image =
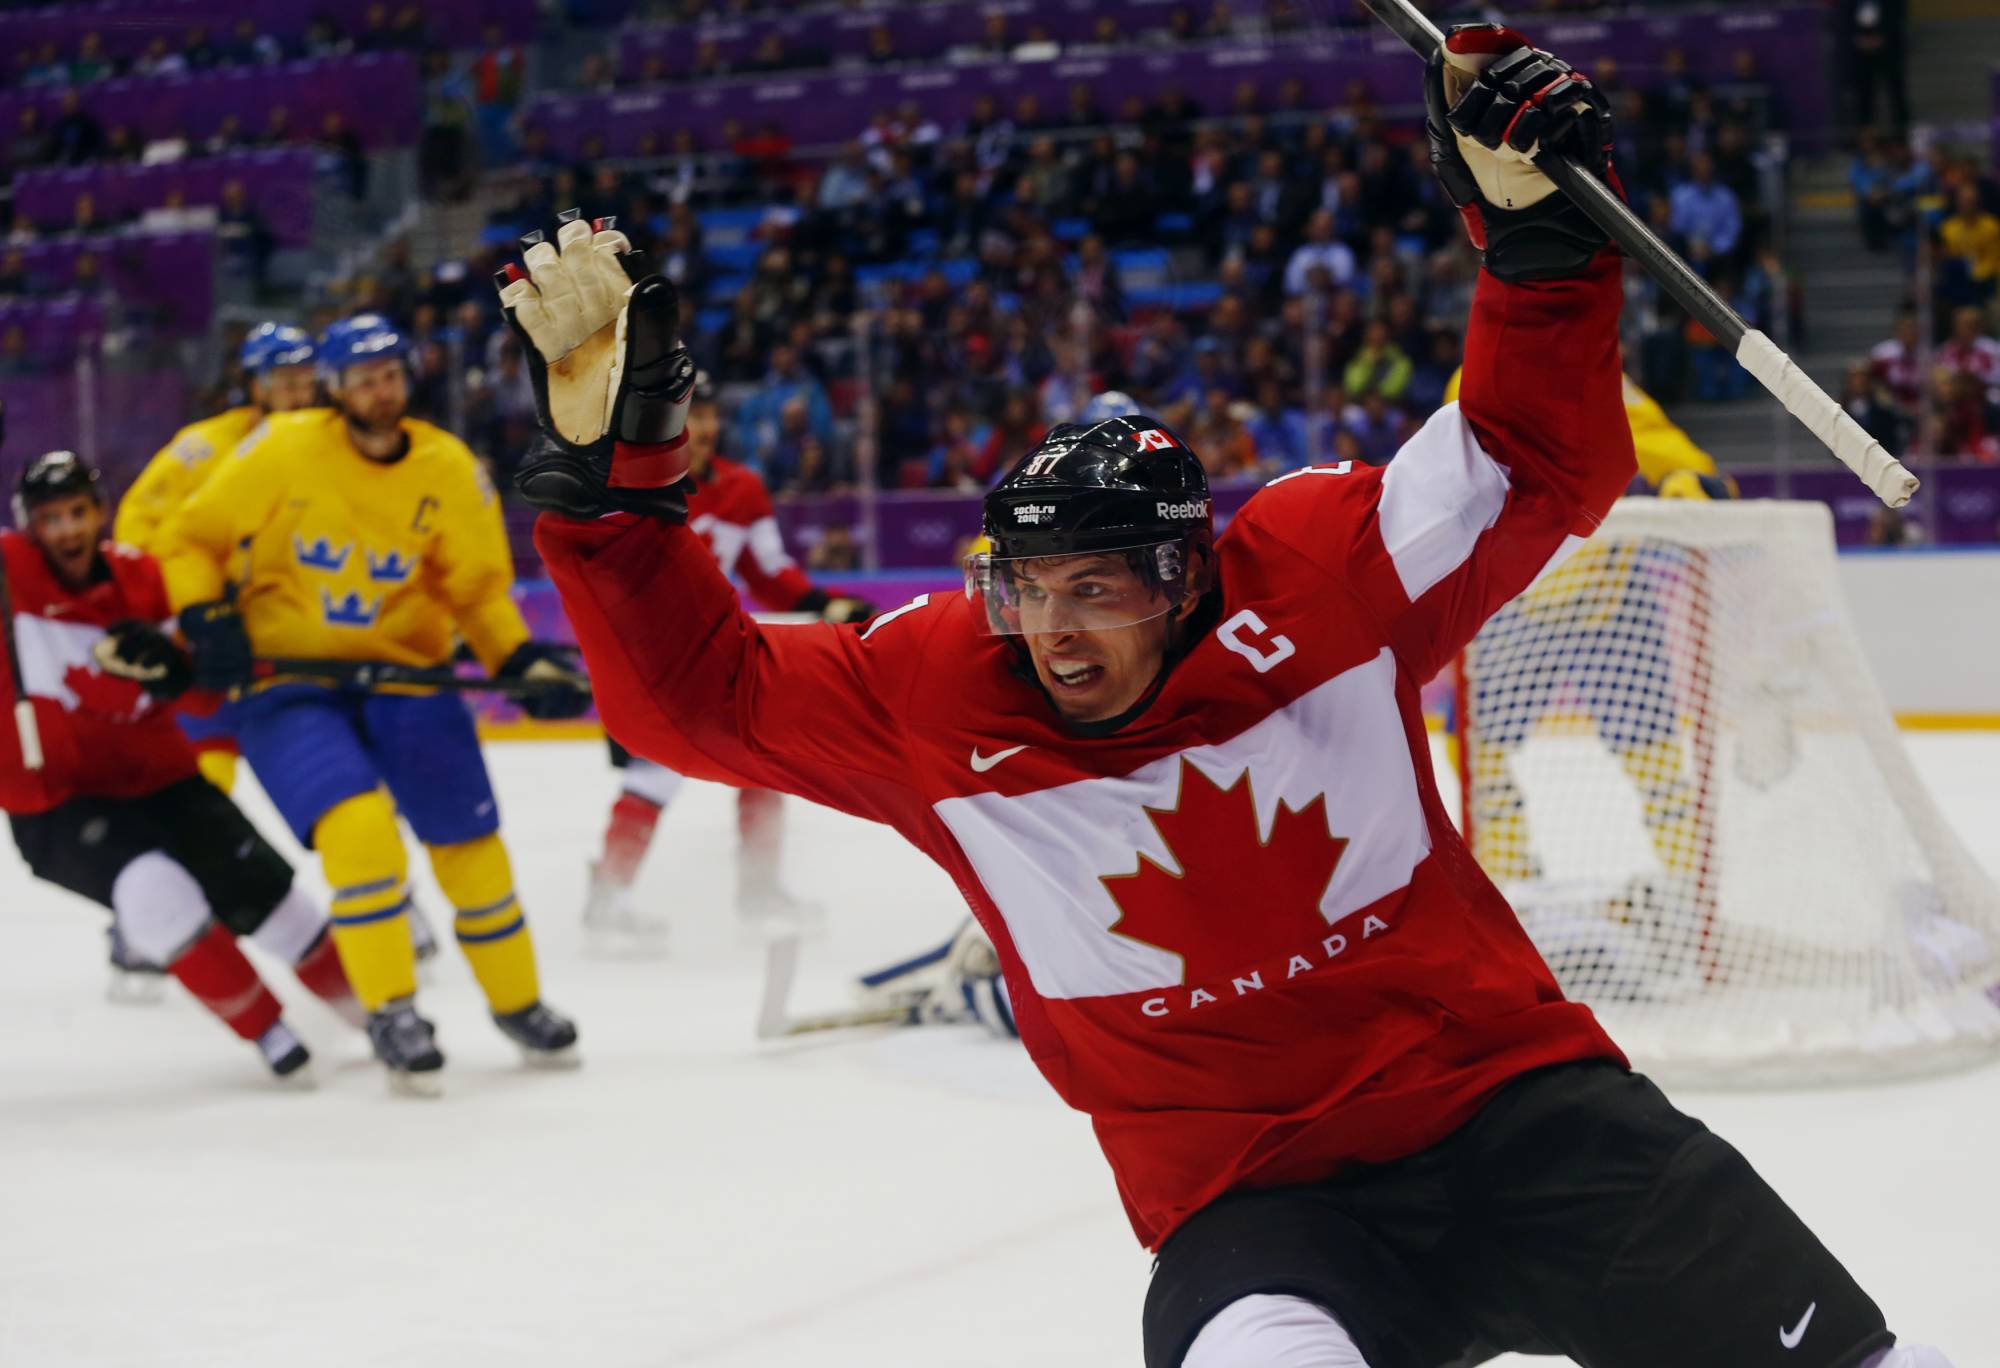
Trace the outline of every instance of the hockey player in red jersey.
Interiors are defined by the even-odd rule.
[[[234,937],[243,935],[293,967],[301,983],[358,1027],[363,1021],[319,907],[293,884],[292,871],[225,795],[199,775],[195,751],[174,722],[169,705],[190,686],[190,658],[160,627],[172,619],[158,567],[144,552],[101,540],[107,517],[96,471],[69,452],[49,452],[28,465],[12,504],[17,530],[0,532],[20,692],[31,702],[40,757],[27,752],[15,726],[0,727],[0,801],[23,859],[35,875],[110,908],[125,951],[164,968],[231,1029],[256,1045],[273,1073],[293,1076],[310,1057]],[[13,697],[17,681],[0,658],[0,694]]]
[[[811,614],[837,624],[864,622],[873,606],[857,598],[833,595],[815,586],[786,551],[768,491],[756,471],[721,456],[716,449],[722,424],[707,376],[697,372],[686,419],[690,527],[706,539],[724,573],[741,581],[759,606],[769,612]],[[662,814],[681,786],[683,775],[655,762],[635,755],[611,739],[612,761],[621,772],[621,791],[612,808],[600,858],[592,864],[584,926],[604,940],[642,951],[660,948],[667,925],[664,915],[636,904],[630,893]],[[778,882],[782,829],[781,795],[765,788],[743,788],[738,795],[737,911],[754,925],[769,928],[781,923],[794,927],[811,918],[812,909],[787,893]]]
[[[865,627],[762,627],[745,614],[686,521],[681,420],[693,363],[675,343],[675,294],[661,277],[625,285],[624,239],[574,222],[502,290],[510,315],[547,369],[545,435],[522,465],[521,492],[545,510],[536,538],[576,627],[608,725],[638,751],[693,774],[779,788],[893,826],[951,874],[998,951],[1023,1044],[1061,1097],[1090,1116],[1137,1235],[1159,1254],[1144,1316],[1146,1363],[1206,1368],[1280,1364],[1439,1368],[1520,1350],[1611,1368],[1882,1368],[1944,1363],[1933,1351],[1896,1348],[1879,1308],[1739,1154],[1632,1071],[1585,1006],[1566,1001],[1513,914],[1456,835],[1433,778],[1418,691],[1492,613],[1596,526],[1635,469],[1616,359],[1621,266],[1602,235],[1534,170],[1528,154],[1543,142],[1610,175],[1608,106],[1590,84],[1504,27],[1457,28],[1425,81],[1434,163],[1485,256],[1468,329],[1464,389],[1381,468],[1329,465],[1274,480],[1216,540],[1202,467],[1175,434],[1142,417],[1057,429],[1019,460],[985,503],[992,555],[972,561],[965,595],[922,596]]]

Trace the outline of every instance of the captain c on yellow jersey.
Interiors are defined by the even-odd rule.
[[[460,637],[497,676],[537,678],[553,685],[529,706],[537,716],[574,716],[589,704],[584,681],[553,651],[535,645],[511,597],[512,567],[496,496],[472,454],[454,435],[406,415],[409,393],[403,339],[381,315],[362,315],[331,327],[320,343],[322,373],[335,407],[274,415],[242,441],[161,529],[158,557],[204,682],[214,688],[247,686],[254,655],[438,665],[449,661]],[[534,952],[498,831],[499,815],[470,714],[456,694],[367,692],[328,682],[282,677],[261,682],[236,704],[241,750],[300,841],[319,851],[333,893],[333,932],[358,997],[370,1010],[370,1041],[399,1086],[428,1093],[443,1062],[429,1023],[417,1014],[405,853],[395,820],[398,808],[427,848],[439,883],[457,910],[455,931],[501,1029],[537,1062],[571,1057],[576,1028],[541,1003]],[[231,599],[226,568],[246,545],[239,587]]]
[[[269,415],[310,407],[318,400],[314,340],[300,328],[268,321],[249,331],[238,354],[250,402],[180,428],[147,465],[118,504],[113,539],[149,552],[158,551],[158,534],[168,517],[205,482],[220,460]],[[179,716],[177,720],[195,747],[203,775],[224,792],[233,790],[238,750],[235,742],[232,709],[225,707],[208,717]]]

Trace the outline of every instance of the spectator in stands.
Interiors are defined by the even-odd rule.
[[[843,524],[834,524],[823,529],[817,540],[812,542],[808,555],[808,568],[813,571],[852,571],[860,568],[860,553],[851,528]]]
[[[167,37],[163,34],[156,34],[134,61],[132,70],[134,75],[147,78],[171,76],[184,73],[187,69],[185,58],[181,53],[170,48]]]
[[[274,36],[260,31],[253,19],[244,16],[236,21],[224,50],[224,61],[239,65],[270,65],[283,61],[286,55],[282,43]]]
[[[17,248],[11,248],[0,259],[0,297],[19,298],[31,294],[31,283],[26,267],[24,253]]]
[[[1245,420],[1245,426],[1257,452],[1268,468],[1274,471],[1294,469],[1306,463],[1300,424],[1296,420],[1303,417],[1302,412],[1285,403],[1283,385],[1275,376],[1265,375],[1256,381],[1254,408]]]
[[[251,145],[250,140],[244,130],[240,116],[232,111],[224,114],[218,122],[215,131],[203,142],[202,149],[205,155],[216,156]]]
[[[1344,435],[1353,438],[1357,457],[1344,456],[1340,459],[1359,459],[1370,465],[1386,465],[1400,448],[1406,437],[1406,422],[1401,413],[1393,408],[1388,397],[1378,389],[1361,396],[1359,414],[1351,413],[1342,429]]]
[[[1362,346],[1346,367],[1343,376],[1343,387],[1348,395],[1359,401],[1376,394],[1392,404],[1400,399],[1410,382],[1413,366],[1411,359],[1392,339],[1388,322],[1383,318],[1376,318],[1366,323]]]
[[[690,81],[707,81],[730,75],[734,69],[722,50],[718,41],[711,37],[704,37],[697,42],[693,58],[688,73]]]
[[[979,463],[980,468],[990,473],[1004,470],[1020,453],[1040,443],[1047,434],[1047,425],[1038,414],[1034,397],[1026,391],[1015,390],[1008,393],[1001,410],[988,435]]]
[[[583,91],[603,93],[612,91],[616,84],[612,67],[609,59],[603,52],[591,52],[584,57],[579,67],[574,83],[575,87]]]
[[[769,369],[758,389],[745,401],[738,415],[734,449],[746,463],[759,464],[771,475],[770,457],[776,452],[782,436],[792,440],[795,460],[797,440],[808,432],[823,445],[831,443],[834,435],[831,405],[823,385],[803,366],[797,349],[789,344],[771,347]],[[799,416],[788,434],[781,427],[785,407],[796,399]],[[797,429],[797,421],[804,423],[803,431]],[[775,253],[766,252],[767,262]]]
[[[394,37],[388,5],[379,1],[367,6],[354,42],[355,49],[362,52],[384,52],[394,48]]]
[[[1963,181],[1957,186],[1953,213],[1939,225],[1938,236],[1941,252],[1938,281],[1940,303],[1990,307],[2000,282],[2000,220],[1983,205],[1978,184]]]
[[[1247,423],[1257,412],[1253,404],[1231,398],[1228,391],[1218,388],[1208,393],[1188,432],[1188,441],[1199,454],[1204,467],[1212,478],[1251,476],[1261,473],[1258,447]]]
[[[102,163],[136,163],[141,157],[143,150],[131,126],[122,123],[113,126],[106,135],[98,160]]]
[[[366,199],[369,169],[366,155],[359,138],[338,110],[329,110],[323,115],[316,142],[322,153],[320,164],[353,201]]]
[[[61,97],[58,116],[50,126],[48,143],[49,160],[61,165],[79,165],[95,159],[101,151],[104,143],[104,134],[101,124],[82,104],[80,93],[72,87],[64,91]]]
[[[1884,96],[1889,122],[1899,131],[1909,124],[1909,109],[1906,73],[1907,12],[1904,0],[1839,0],[1836,19],[1846,59],[1848,88],[1854,95],[1853,117],[1858,125],[1865,126],[1875,123],[1878,92]]]
[[[1874,381],[1887,392],[1893,405],[1906,420],[1913,420],[1923,400],[1925,382],[1923,348],[1920,336],[1918,319],[1914,309],[1906,307],[1899,312],[1892,337],[1874,347],[1869,355],[1869,369]]]
[[[18,324],[8,324],[0,335],[0,378],[24,378],[39,373],[42,368],[37,362],[36,358],[30,354],[24,329]]]
[[[1690,262],[1706,273],[1725,263],[1735,253],[1740,240],[1743,223],[1741,207],[1735,193],[1716,179],[1714,159],[1705,152],[1693,157],[1691,179],[1673,188],[1670,196],[1672,228],[1688,243]]]
[[[344,55],[353,50],[353,43],[341,30],[331,17],[319,11],[311,17],[304,32],[302,45],[303,55],[311,59],[321,59]]]
[[[50,159],[50,145],[47,132],[43,126],[39,107],[32,103],[26,103],[22,107],[17,115],[15,131],[7,150],[7,168],[16,173],[46,164]]]
[[[749,59],[743,63],[742,69],[749,73],[768,73],[786,70],[791,64],[782,34],[772,29],[761,37]]]
[[[449,53],[435,49],[424,54],[421,65],[424,76],[425,109],[418,156],[420,181],[427,197],[458,203],[468,196],[477,171],[470,153],[473,116],[470,80],[452,63]],[[370,16],[383,6],[371,6]],[[566,204],[557,207],[565,209],[574,205]]]
[[[101,34],[93,30],[85,33],[79,41],[76,53],[69,64],[68,77],[70,83],[78,85],[88,84],[107,79],[114,74],[113,66],[104,51]]]
[[[982,492],[990,482],[982,464],[982,444],[972,435],[971,422],[963,410],[953,408],[944,415],[938,442],[932,449],[926,462],[905,462],[906,467],[913,465],[922,477],[922,483],[931,488],[967,493]]]
[[[1982,388],[2000,389],[2000,342],[1986,334],[1984,313],[1978,308],[1966,305],[1953,313],[1951,334],[1937,350],[1936,365],[1941,374],[1972,376]]]
[[[1973,372],[1939,368],[1934,385],[1935,421],[1940,455],[1978,463],[2000,462],[2000,406],[1993,394]]]
[[[1847,369],[1840,398],[1843,408],[1860,426],[1892,452],[1901,452],[1906,446],[1905,426],[1892,396],[1866,360],[1855,362]]]
[[[268,147],[281,147],[290,145],[296,139],[297,130],[293,124],[289,107],[284,105],[275,105],[268,111],[264,126],[256,138],[257,145]]]
[[[1305,240],[1295,249],[1287,263],[1284,274],[1285,294],[1297,296],[1304,293],[1308,287],[1310,273],[1316,268],[1323,268],[1329,281],[1335,286],[1345,286],[1354,280],[1356,269],[1355,253],[1347,244],[1335,239],[1335,214],[1324,208],[1313,213],[1307,223]]]
[[[68,65],[61,58],[56,43],[46,40],[38,49],[33,59],[23,70],[20,83],[24,89],[63,85],[68,83]]]
[[[180,52],[187,69],[194,71],[206,70],[221,64],[221,53],[212,40],[210,30],[204,25],[197,24],[187,29]]]
[[[235,272],[249,281],[260,295],[267,283],[270,258],[275,246],[275,238],[240,179],[230,179],[223,187],[218,208],[217,235],[226,262]]]

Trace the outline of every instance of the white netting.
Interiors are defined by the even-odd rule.
[[[1641,1068],[1686,1080],[1757,1085],[1918,1072],[1951,1067],[2000,1049],[2000,895],[1952,833],[1917,778],[1851,629],[1835,574],[1830,511],[1818,504],[1629,500],[1621,501],[1598,534],[1490,622],[1463,656],[1458,705],[1466,825],[1476,857],[1507,894],[1569,994],[1589,1002]]]

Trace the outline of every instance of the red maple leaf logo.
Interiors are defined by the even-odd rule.
[[[1219,788],[1204,771],[1182,759],[1178,803],[1170,809],[1144,809],[1182,872],[1177,875],[1142,853],[1135,873],[1100,877],[1121,913],[1111,932],[1177,955],[1182,960],[1182,984],[1210,982],[1323,937],[1329,923],[1319,909],[1348,841],[1329,835],[1323,793],[1296,811],[1280,801],[1268,839],[1260,834],[1248,768],[1227,789]]]

